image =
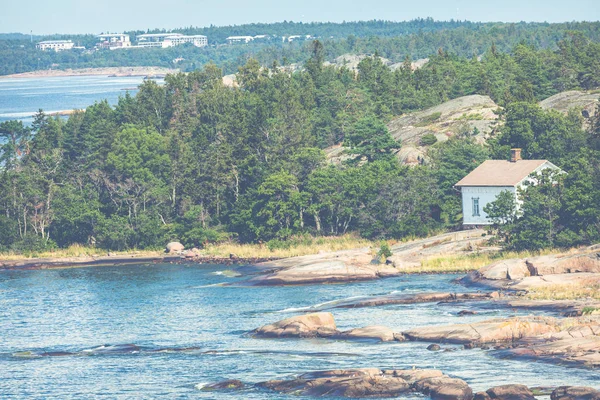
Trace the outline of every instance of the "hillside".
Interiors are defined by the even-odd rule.
[[[555,49],[559,41],[575,30],[594,42],[600,40],[599,22],[543,23],[480,23],[465,21],[435,21],[431,19],[418,19],[411,21],[398,22],[386,21],[364,21],[337,23],[299,23],[289,22],[216,27],[192,27],[172,29],[171,32],[207,35],[210,46],[203,48],[185,45],[169,48],[151,48],[120,51],[95,51],[96,38],[94,34],[78,35],[54,35],[34,38],[38,40],[67,39],[85,47],[86,51],[76,50],[56,53],[39,51],[26,35],[0,34],[0,75],[50,69],[68,69],[103,67],[146,66],[158,66],[190,71],[200,68],[209,63],[214,63],[223,69],[225,74],[232,74],[251,57],[256,59],[264,66],[271,67],[275,61],[280,65],[303,63],[310,57],[312,40],[318,39],[325,44],[324,57],[331,62],[345,54],[378,54],[397,66],[407,57],[413,61],[426,59],[439,50],[465,57],[484,54],[493,45],[498,52],[508,53],[519,43],[525,43],[539,49]],[[265,35],[269,37],[242,45],[227,45],[226,37],[234,35]],[[125,31],[133,40],[138,34],[164,32],[164,30],[151,29],[147,31]],[[291,41],[284,39],[294,35],[304,36],[299,40]]]

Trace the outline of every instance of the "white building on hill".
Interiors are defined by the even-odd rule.
[[[493,202],[500,193],[507,190],[513,193],[516,198],[518,189],[523,187],[531,174],[540,172],[545,169],[551,168],[560,171],[558,167],[546,160],[521,160],[521,149],[511,149],[511,161],[499,160],[487,160],[458,182],[455,186],[461,190],[462,197],[463,225],[490,225],[491,223],[483,209],[488,203]]]
[[[53,50],[57,52],[65,50],[69,50],[73,48],[74,44],[71,40],[50,40],[48,41],[44,41],[37,43],[36,48],[40,50]]]
[[[187,36],[180,33],[160,33],[156,34],[146,34],[138,35],[137,38],[138,42],[136,47],[154,47],[167,48],[187,43],[191,43],[197,47],[204,47],[208,45],[207,37],[203,35],[195,35]]]
[[[120,48],[125,48],[131,46],[130,37],[122,33],[117,33],[113,34],[101,34],[96,36],[101,40],[97,45],[97,47],[102,48],[107,48],[112,50]]]

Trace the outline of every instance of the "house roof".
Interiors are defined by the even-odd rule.
[[[487,160],[458,182],[455,186],[515,186],[541,166],[549,161],[546,160],[521,160],[513,162],[502,160]]]

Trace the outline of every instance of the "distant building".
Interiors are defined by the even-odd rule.
[[[228,44],[232,44],[243,43],[245,44],[250,42],[254,40],[256,38],[252,36],[230,36],[225,39],[227,40]]]
[[[44,41],[37,43],[36,48],[40,50],[53,50],[57,52],[65,50],[69,50],[73,48],[74,44],[71,40],[51,40],[47,41]]]
[[[110,49],[112,50],[122,48],[131,47],[130,36],[120,33],[116,34],[102,34],[96,36],[101,40],[95,47],[102,48]]]
[[[194,35],[188,36],[178,33],[160,33],[156,34],[143,34],[137,36],[137,45],[133,47],[155,47],[166,48],[180,45],[186,43],[191,43],[197,47],[204,47],[208,45],[207,37],[203,35]]]
[[[511,149],[511,161],[499,160],[487,160],[458,182],[455,186],[461,190],[463,215],[463,225],[488,225],[492,223],[483,210],[488,203],[493,202],[502,191],[509,191],[514,194],[517,206],[521,206],[517,198],[518,190],[525,187],[525,183],[532,181],[530,175],[549,168],[554,170],[561,171],[558,167],[546,160],[521,160],[521,149]]]

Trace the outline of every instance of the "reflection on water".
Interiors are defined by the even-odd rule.
[[[229,378],[251,383],[319,369],[368,367],[393,368],[435,368],[464,379],[477,391],[509,382],[533,386],[571,384],[600,386],[598,372],[547,364],[495,359],[481,349],[465,350],[458,346],[442,346],[454,351],[428,352],[426,343],[403,342],[385,343],[337,341],[320,339],[256,339],[245,333],[255,328],[296,314],[301,310],[353,297],[426,291],[465,291],[469,289],[451,283],[454,275],[419,275],[343,285],[327,285],[284,287],[228,287],[215,284],[240,280],[230,274],[214,274],[232,267],[183,265],[147,265],[141,266],[81,268],[77,269],[0,272],[0,398],[26,397],[39,398],[91,397],[124,398],[170,396],[210,398],[239,398],[240,393],[207,393],[197,389],[205,384]],[[495,316],[513,315],[510,309],[487,310],[481,314],[458,317],[455,313],[464,307],[451,304],[413,304],[372,308],[332,309],[340,330],[369,325],[387,325],[399,332],[420,325],[478,321]],[[287,398],[255,389],[246,389],[241,397],[254,399]]]

